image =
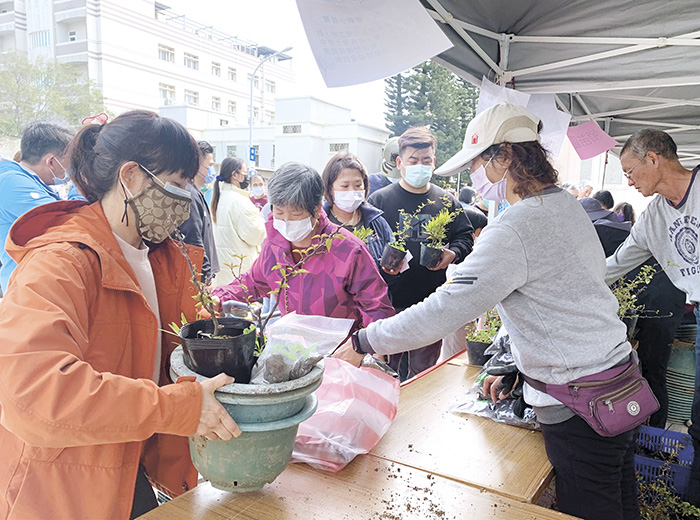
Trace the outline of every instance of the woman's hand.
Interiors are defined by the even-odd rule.
[[[364,358],[365,354],[362,354],[355,352],[352,346],[352,341],[350,338],[333,352],[332,357],[334,357],[345,361],[356,367],[360,366]]]
[[[504,376],[498,376],[488,375],[484,380],[482,390],[484,396],[490,396],[493,403],[496,403],[498,400],[503,399],[508,396],[498,394],[498,386]]]
[[[222,373],[215,377],[202,382],[202,405],[199,424],[195,433],[195,435],[203,436],[211,441],[220,439],[226,441],[241,435],[241,430],[225,409],[214,396],[214,392],[220,387],[234,382],[234,378]]]
[[[444,248],[439,264],[433,268],[428,268],[431,270],[436,271],[444,269],[453,262],[456,257],[456,253],[450,249]]]

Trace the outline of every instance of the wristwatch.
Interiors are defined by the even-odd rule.
[[[351,339],[352,347],[355,352],[359,354],[365,354],[365,353],[361,348],[361,347],[358,335],[359,331],[355,331],[351,336]]]

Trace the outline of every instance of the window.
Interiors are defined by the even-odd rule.
[[[271,124],[274,120],[275,116],[275,112],[270,110],[266,110],[265,113],[265,121],[266,121]]]
[[[220,109],[220,98],[218,97],[212,97],[211,108],[215,111],[219,111]]]
[[[330,153],[335,153],[343,151],[349,150],[349,143],[330,143],[329,148]]]
[[[169,62],[174,63],[175,55],[174,48],[159,44],[158,49],[158,55],[159,59],[165,61]]]
[[[253,82],[254,88],[259,89],[259,77],[257,76],[256,75]],[[250,85],[251,77],[252,79],[252,74],[248,74],[247,76],[247,80]]]
[[[68,36],[68,41],[71,42],[75,42],[77,39],[77,35],[76,31],[69,31]]]
[[[163,84],[161,83],[159,86],[161,100],[163,105],[172,105],[174,101],[175,95],[175,87],[171,85]]]
[[[199,93],[195,91],[187,90],[185,90],[185,103],[189,105],[197,106],[199,103]]]
[[[184,55],[184,65],[188,68],[192,69],[193,70],[198,70],[199,68],[199,60],[198,56],[192,54],[186,53]]]
[[[227,145],[226,149],[227,157],[237,157],[237,146],[235,145]]]
[[[225,127],[229,126],[229,121],[226,119],[220,119],[220,125],[221,127]]]
[[[231,81],[237,81],[237,76],[236,69],[231,67],[229,67],[228,70],[228,79]]]
[[[212,62],[212,66],[211,71],[213,76],[220,77],[221,73],[221,68],[220,63]]]
[[[228,104],[228,113],[232,115],[236,116],[237,108],[236,102],[234,101],[229,101]]]
[[[253,110],[253,120],[255,121],[259,120],[259,109],[258,107],[254,107]]]
[[[253,148],[255,152],[255,166],[258,167],[260,163],[259,146],[260,145],[253,145]]]
[[[301,126],[300,124],[298,125],[283,125],[283,134],[296,134],[301,133]]]
[[[265,84],[265,88],[266,92],[273,94],[276,92],[276,85],[274,81],[266,81]]]
[[[30,46],[31,49],[35,49],[39,48],[48,47],[50,44],[50,38],[49,31],[38,31],[29,34]]]

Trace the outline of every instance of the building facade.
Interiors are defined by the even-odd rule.
[[[310,96],[278,97],[275,107],[275,121],[273,125],[253,125],[253,146],[256,150],[255,167],[263,172],[270,172],[285,162],[296,161],[310,165],[321,172],[330,158],[338,152],[346,150],[358,156],[370,173],[379,171],[383,146],[389,135],[388,130],[358,122],[351,118],[351,110]],[[209,128],[201,134],[215,149],[215,160],[218,164],[227,156],[237,156],[247,160],[249,131],[247,126],[226,128]],[[160,113],[180,121],[185,112],[177,107],[163,107]]]
[[[157,111],[162,106],[180,106],[188,108],[187,126],[196,136],[202,129],[248,123],[250,82],[253,71],[264,57],[274,54],[275,50],[221,31],[173,12],[168,6],[152,0],[0,0],[0,52],[15,51],[26,52],[30,58],[54,59],[74,67],[85,77],[95,82],[102,92],[106,109],[116,115],[124,111],[137,108]],[[279,91],[283,93],[294,80],[291,57],[282,54],[267,61],[258,71],[253,81],[253,119],[258,124],[271,124],[275,119],[274,100]]]

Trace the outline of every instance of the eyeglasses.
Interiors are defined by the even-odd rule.
[[[632,174],[634,169],[646,158],[646,154],[640,159],[639,159],[637,163],[631,168],[627,171],[622,172],[625,177],[625,178],[630,179],[632,178]]]

